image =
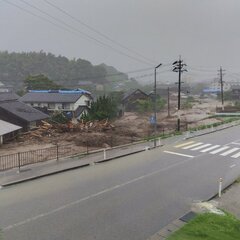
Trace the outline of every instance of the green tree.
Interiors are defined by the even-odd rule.
[[[38,75],[32,76],[31,75],[26,78],[24,82],[24,83],[26,90],[50,90],[48,89],[56,90],[61,88],[61,86],[55,83],[49,79],[49,78],[42,74]]]
[[[137,111],[140,113],[148,112],[152,112],[154,107],[154,101],[151,99],[147,100],[137,100]],[[158,112],[159,111],[163,109],[166,103],[166,102],[163,98],[159,97],[158,97],[156,103],[156,107]]]
[[[97,100],[92,102],[91,107],[88,113],[89,114],[84,115],[83,118],[85,121],[93,120],[114,119],[117,115],[117,105],[115,101],[110,97],[103,95],[105,96],[100,96]]]

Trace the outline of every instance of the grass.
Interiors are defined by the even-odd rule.
[[[182,228],[169,237],[167,240],[235,240],[240,239],[240,220],[230,214],[226,213],[225,216],[208,213],[198,215],[195,219],[191,221]]]
[[[239,183],[240,183],[240,177],[234,182]]]

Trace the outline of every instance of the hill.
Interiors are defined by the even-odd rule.
[[[129,89],[129,85],[134,85],[135,87],[138,85],[134,79],[129,79],[127,75],[121,73],[113,67],[108,66],[104,64],[96,65],[92,65],[89,61],[82,59],[69,59],[60,55],[56,56],[51,53],[46,53],[42,51],[38,52],[28,52],[16,53],[14,52],[10,53],[6,51],[0,53],[0,81],[6,85],[11,85],[17,90],[23,88],[23,81],[30,75],[34,75],[43,74],[56,83],[65,87],[73,88],[77,87],[81,87],[91,91],[108,91]]]

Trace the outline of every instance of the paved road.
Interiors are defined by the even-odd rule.
[[[219,178],[223,177],[225,185],[231,182],[240,172],[240,146],[239,127],[235,127],[223,131],[177,143],[153,150],[91,167],[61,174],[7,188],[0,191],[0,226],[3,231],[4,240],[33,240],[47,240],[51,239],[76,240],[82,239],[87,240],[118,240],[122,239],[135,240],[145,240],[164,226],[188,211],[193,201],[207,199],[217,192]]]

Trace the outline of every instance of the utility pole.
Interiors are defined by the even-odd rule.
[[[156,149],[156,142],[157,126],[157,95],[156,91],[157,87],[156,84],[156,80],[157,70],[162,64],[160,63],[159,65],[154,68],[154,146]]]
[[[178,84],[177,82],[178,86],[178,112],[177,129],[178,133],[180,130],[180,115],[181,99],[181,83],[184,83],[182,82],[181,81],[181,75],[183,72],[187,72],[187,70],[183,68],[187,65],[181,60],[181,56],[180,56],[178,61],[175,61],[173,64],[173,68],[174,66],[173,70],[174,72],[178,72]]]
[[[168,117],[170,117],[170,90],[169,86],[167,90],[168,92]]]
[[[224,110],[224,97],[223,84],[224,84],[223,79],[223,71],[226,71],[221,68],[223,67],[220,67],[219,74],[220,74],[220,78],[221,92],[222,107],[222,110]]]

